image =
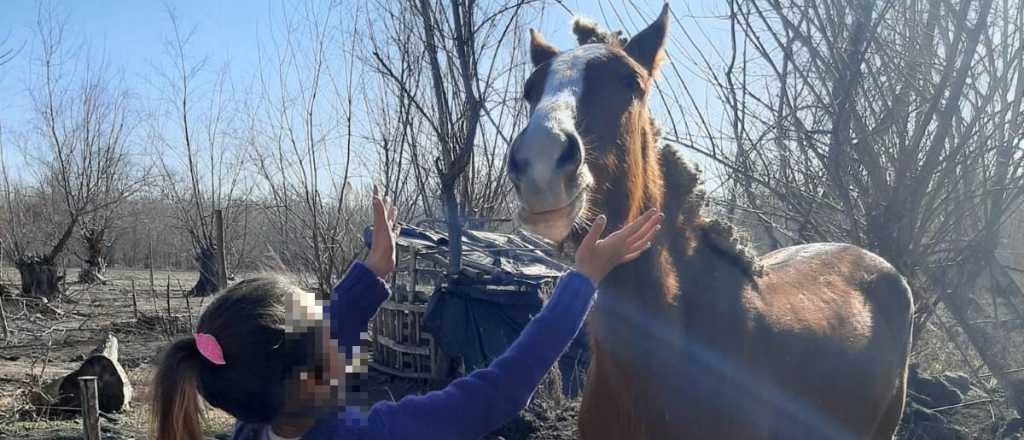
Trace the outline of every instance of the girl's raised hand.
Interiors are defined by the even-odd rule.
[[[579,246],[575,255],[577,271],[586,276],[596,285],[603,279],[606,274],[620,264],[631,261],[636,258],[649,248],[656,232],[661,229],[660,223],[664,215],[653,209],[648,211],[635,220],[603,239],[599,239],[607,223],[606,217],[602,215],[595,220],[590,230]]]
[[[375,273],[378,277],[383,278],[392,273],[396,266],[395,243],[397,238],[396,219],[397,210],[394,206],[380,198],[376,184],[373,188],[373,199],[372,203],[373,217],[372,242],[370,251],[365,262],[366,266]]]

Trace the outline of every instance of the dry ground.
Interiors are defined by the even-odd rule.
[[[160,350],[175,337],[186,335],[206,300],[199,298],[185,299],[182,294],[196,281],[195,272],[155,271],[155,284],[151,290],[148,270],[112,270],[108,272],[109,284],[89,286],[70,284],[64,298],[49,304],[18,296],[2,298],[11,334],[0,342],[0,439],[38,439],[81,438],[80,419],[60,420],[40,416],[29,410],[26,400],[29,389],[72,370],[111,331],[120,341],[120,359],[136,390],[130,411],[102,421],[107,439],[148,438],[148,382]],[[999,439],[1002,426],[1013,417],[990,378],[963,367],[971,354],[958,353],[947,340],[931,330],[926,332],[915,356],[932,375],[951,370],[968,372],[977,380],[975,389],[967,399],[971,404],[945,411],[953,423],[962,427],[975,439]],[[575,419],[577,403],[548,395],[542,390],[522,417],[488,438],[511,440],[566,440],[576,438]],[[379,375],[371,375],[368,389],[373,399],[397,399],[409,393],[427,390],[426,384],[392,380]],[[211,409],[203,427],[211,439],[230,428],[232,421],[226,414]],[[13,289],[18,278],[13,268],[0,268],[0,281]],[[904,433],[900,438],[917,440],[922,437]],[[130,293],[133,279],[135,283],[135,306]],[[76,273],[71,271],[67,278],[75,279]]]
[[[162,347],[175,337],[188,333],[188,327],[205,300],[194,298],[186,302],[182,295],[196,280],[195,273],[154,271],[154,285],[151,290],[148,271],[122,270],[109,270],[110,283],[90,286],[69,284],[64,299],[45,304],[37,300],[17,297],[4,298],[4,306],[10,331],[6,344],[0,345],[0,438],[79,438],[81,430],[79,419],[61,421],[42,417],[29,410],[26,401],[27,390],[75,369],[84,357],[110,332],[118,338],[120,345],[119,355],[135,390],[130,411],[102,422],[108,432],[122,438],[146,438],[148,385],[153,366]],[[212,410],[204,429],[211,436],[230,427],[230,417]],[[13,289],[18,278],[14,269],[4,267],[3,282]],[[134,280],[137,308],[133,304],[131,289]],[[67,279],[76,279],[76,271],[69,271]],[[168,314],[168,302],[172,319],[164,319]]]
[[[6,340],[0,340],[0,439],[36,439],[79,438],[81,434],[81,419],[60,420],[35,414],[27,405],[28,390],[75,369],[88,353],[110,332],[118,338],[120,345],[119,355],[135,390],[130,411],[102,420],[103,430],[113,438],[148,438],[147,404],[149,393],[148,384],[160,351],[170,340],[190,333],[189,329],[207,299],[191,297],[187,302],[182,295],[198,278],[194,272],[154,271],[154,287],[150,289],[149,270],[112,270],[107,275],[110,281],[104,285],[69,284],[64,299],[47,304],[30,298],[6,297],[3,302],[10,333]],[[373,398],[396,398],[425,388],[425,384],[397,381],[375,375],[370,378]],[[218,410],[210,410],[203,428],[210,438],[229,429],[233,420]],[[17,273],[10,267],[0,269],[0,280],[12,290],[16,287]],[[133,279],[135,283],[135,306],[131,295]],[[75,279],[78,273],[69,270],[68,279]]]

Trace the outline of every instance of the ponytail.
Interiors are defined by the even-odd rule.
[[[197,324],[196,331],[215,338],[219,350],[210,357],[201,355],[194,336],[178,339],[165,351],[153,378],[151,416],[155,440],[202,440],[200,397],[210,406],[220,409],[244,423],[270,423],[284,407],[286,380],[294,369],[308,364],[313,357],[315,342],[310,332],[289,336],[284,327],[287,323],[285,304],[302,291],[282,278],[273,276],[258,276],[236,283],[222,292],[206,307]]]
[[[154,436],[156,440],[199,440],[203,439],[200,424],[200,405],[198,393],[198,378],[201,359],[193,337],[178,339],[164,353],[153,380],[151,391],[152,398],[151,415],[155,432]]]

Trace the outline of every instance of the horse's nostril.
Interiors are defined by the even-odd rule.
[[[577,169],[582,163],[582,148],[578,136],[575,134],[571,134],[567,136],[566,146],[557,159],[556,164],[557,169]]]

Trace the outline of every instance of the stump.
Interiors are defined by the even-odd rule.
[[[60,285],[64,276],[59,274],[59,269],[55,262],[44,256],[29,255],[15,259],[15,265],[21,277],[21,292],[28,296],[51,299],[57,297],[61,292]]]
[[[82,269],[79,273],[79,282],[88,284],[105,283],[106,279],[102,276],[106,268],[106,251],[110,244],[105,238],[106,231],[105,227],[93,226],[87,224],[82,227],[81,237],[87,253]]]
[[[79,273],[78,280],[80,283],[87,284],[106,284],[107,280],[104,276],[100,275],[103,271],[101,266],[94,265],[88,262],[85,263]]]
[[[189,295],[203,297],[214,293],[221,289],[217,282],[218,274],[218,266],[216,246],[212,245],[203,248],[198,251],[195,258],[199,267],[199,278],[196,283],[189,292]]]
[[[128,409],[132,396],[133,390],[126,373],[118,360],[118,341],[112,334],[108,334],[106,340],[93,350],[78,369],[62,377],[53,380],[31,395],[30,402],[39,409],[53,410],[57,413],[78,413],[81,399],[78,377],[97,376],[98,402],[99,410],[103,412],[118,412]]]

